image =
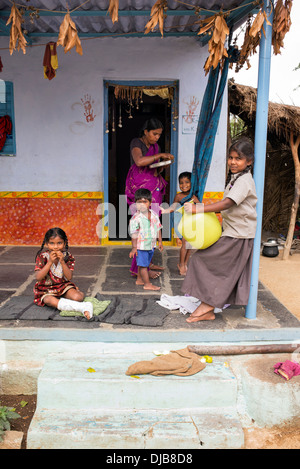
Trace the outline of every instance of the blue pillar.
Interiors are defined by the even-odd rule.
[[[268,111],[270,74],[271,56],[272,27],[264,22],[264,27],[266,38],[262,32],[260,43],[257,94],[256,121],[255,130],[255,153],[254,178],[258,198],[257,207],[257,228],[254,243],[253,259],[249,300],[246,309],[246,318],[251,319],[256,319],[259,272],[260,251],[262,224],[263,202],[264,190],[265,168],[267,133]],[[273,8],[270,0],[264,0],[264,7],[269,21],[272,25],[273,19]]]

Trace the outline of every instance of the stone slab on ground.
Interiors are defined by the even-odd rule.
[[[0,450],[4,450],[6,449],[8,450],[21,449],[21,445],[23,437],[23,432],[21,432],[9,430],[5,432],[5,434],[4,438],[2,442],[0,440]]]

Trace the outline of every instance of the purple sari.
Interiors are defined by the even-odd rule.
[[[160,213],[159,207],[162,203],[163,197],[167,183],[161,175],[156,173],[156,169],[152,169],[148,166],[138,167],[135,163],[130,168],[126,179],[125,194],[132,214],[135,214],[135,191],[143,187],[151,191],[152,197],[151,209],[159,215]],[[150,146],[146,154],[142,156],[154,156],[160,152],[158,144],[150,145]],[[130,270],[133,275],[137,275],[138,271],[138,267],[136,263],[136,259],[134,256]]]

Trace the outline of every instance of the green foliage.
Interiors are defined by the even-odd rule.
[[[242,119],[238,116],[231,114],[230,115],[230,130],[231,138],[234,139],[244,133],[247,128],[247,127]]]
[[[3,439],[5,431],[10,430],[10,420],[20,418],[19,414],[15,412],[13,408],[9,408],[5,406],[0,406],[0,443]]]

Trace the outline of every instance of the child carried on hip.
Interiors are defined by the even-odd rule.
[[[181,218],[183,214],[176,212],[181,206],[180,201],[189,195],[191,188],[191,172],[185,172],[181,173],[178,178],[180,191],[176,194],[173,202],[169,208],[160,207],[162,214],[170,213],[174,212],[174,227],[177,237],[181,239],[182,243],[180,250],[179,257],[179,263],[177,265],[180,275],[186,275],[188,262],[191,252],[191,248],[187,242],[177,230],[178,225]],[[191,200],[195,203],[199,203],[199,199],[194,195],[193,195]]]

